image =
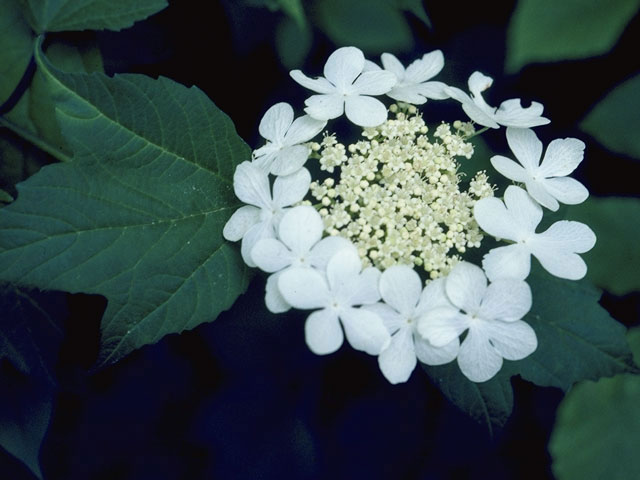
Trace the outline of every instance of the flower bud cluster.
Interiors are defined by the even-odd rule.
[[[332,136],[325,136],[319,151],[321,168],[331,172],[336,166],[341,168],[338,182],[331,178],[311,183],[311,194],[318,201],[326,232],[330,235],[339,235],[353,241],[365,266],[375,266],[383,270],[397,264],[411,264],[422,267],[433,279],[447,273],[459,260],[458,254],[480,246],[483,236],[473,216],[473,207],[478,200],[493,195],[493,189],[483,171],[471,180],[469,191],[461,190],[457,157],[471,158],[474,146],[465,140],[474,127],[456,121],[456,129],[445,123],[437,127],[431,139],[424,121],[419,114],[408,114],[397,107],[390,109],[396,116],[377,127],[364,129],[363,135],[365,139],[345,147]]]

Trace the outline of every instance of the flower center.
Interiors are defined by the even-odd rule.
[[[432,279],[447,273],[457,262],[466,249],[479,247],[483,236],[473,217],[473,207],[478,199],[493,195],[493,190],[484,172],[480,172],[469,182],[467,191],[461,191],[458,157],[472,158],[473,146],[465,140],[474,131],[471,125],[456,121],[453,127],[444,123],[437,127],[431,139],[427,136],[428,128],[419,114],[409,115],[400,110],[396,116],[378,127],[363,129],[364,139],[346,147],[331,136],[325,136],[319,152],[321,169],[331,173],[339,167],[339,181],[330,178],[311,184],[311,193],[321,204],[320,213],[323,217],[326,232],[330,235],[340,235],[351,240],[356,246],[365,266],[374,265],[382,270],[396,264],[421,265]]]

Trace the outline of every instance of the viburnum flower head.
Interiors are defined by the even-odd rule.
[[[288,175],[294,173],[304,165],[310,153],[310,148],[304,144],[320,133],[326,125],[326,121],[317,120],[307,115],[295,119],[292,107],[287,103],[282,102],[274,105],[267,110],[259,125],[260,135],[267,140],[266,144],[253,152],[254,162],[262,167],[268,172],[275,175]]]
[[[390,344],[390,336],[380,317],[371,311],[355,307],[376,303],[380,298],[378,287],[380,271],[372,267],[363,270],[359,255],[351,249],[338,251],[328,262],[325,274],[310,268],[292,268],[282,273],[278,281],[279,290],[288,304],[299,309],[319,309],[309,315],[305,324],[305,338],[310,349],[316,354],[328,354],[337,350],[342,344],[345,336],[353,348],[376,356]],[[339,323],[344,327],[344,334]]]
[[[307,193],[309,189],[311,177],[307,169],[302,168],[292,175],[277,177],[273,185],[273,196],[270,188],[268,174],[260,167],[250,162],[242,162],[236,169],[233,182],[235,193],[238,199],[247,204],[235,211],[224,227],[223,232],[224,238],[230,241],[237,241],[242,239],[241,250],[242,257],[246,264],[251,267],[256,266],[251,257],[251,252],[257,241],[263,238],[273,238],[275,234],[275,228],[286,208],[301,201]]]
[[[364,71],[365,61],[363,53],[355,47],[343,47],[338,49],[330,55],[324,67],[324,77],[313,79],[306,76],[299,70],[290,71],[291,77],[301,85],[320,94],[312,96],[305,101],[306,107],[305,112],[315,119],[322,120],[327,120],[340,117],[344,112],[350,121],[359,126],[370,127],[379,125],[387,119],[387,110],[383,103],[371,96],[388,93],[396,82],[396,77],[392,73],[384,71]]]
[[[510,159],[503,156],[495,156],[491,158],[491,162],[495,169],[506,177],[517,182],[523,182],[529,194],[541,205],[555,211],[559,208],[559,202],[567,204],[579,204],[588,198],[589,192],[580,182],[572,178],[567,177],[579,164],[583,159],[585,144],[576,138],[555,139],[549,144],[541,163],[543,145],[534,132],[528,129],[507,128],[506,135],[508,143],[519,164]]]
[[[381,60],[384,70],[391,72],[396,76],[397,82],[394,86],[386,95],[398,101],[416,105],[426,104],[427,99],[445,99],[449,97],[445,92],[446,84],[435,81],[429,81],[439,73],[444,66],[444,56],[440,50],[436,50],[425,55],[420,59],[416,60],[405,69],[401,62],[393,55],[389,53],[382,53]],[[367,61],[366,70],[380,70],[379,66],[372,62]]]
[[[424,290],[419,276],[410,266],[396,265],[389,268],[382,273],[379,284],[380,293],[383,301],[363,308],[379,314],[392,337],[389,346],[382,351],[378,358],[380,369],[391,384],[406,382],[417,364],[417,359],[428,365],[439,365],[448,363],[456,358],[460,346],[457,337],[447,344],[438,347],[434,346],[418,334],[416,327],[428,310],[445,306],[452,307],[444,292],[444,280],[441,278],[431,281]]]
[[[492,85],[493,79],[479,72],[475,72],[469,77],[468,84],[471,97],[460,89],[455,87],[448,87],[444,90],[447,95],[461,103],[463,109],[472,120],[481,125],[491,128],[498,128],[502,125],[507,127],[528,128],[548,124],[550,120],[541,116],[543,112],[543,105],[533,101],[529,107],[523,109],[520,99],[512,99],[502,102],[499,108],[492,107],[485,102],[482,93]]]
[[[445,280],[445,294],[453,306],[445,306],[430,310],[424,316],[418,325],[418,332],[436,346],[444,346],[457,339],[463,332],[468,331],[460,346],[457,361],[462,373],[473,382],[484,382],[495,376],[502,367],[503,359],[512,360],[521,360],[535,351],[537,347],[537,338],[533,328],[520,319],[528,313],[532,305],[531,289],[524,281],[513,279],[498,279],[487,286],[487,279],[481,268],[467,262],[461,262],[454,267]]]
[[[355,247],[345,238],[338,236],[330,236],[322,239],[323,223],[320,215],[313,207],[301,205],[288,210],[282,217],[277,229],[278,238],[267,238],[257,241],[251,252],[251,258],[258,268],[266,272],[275,274],[267,279],[265,302],[268,309],[274,313],[280,313],[288,310],[290,306],[284,299],[278,289],[277,284],[280,274],[290,268],[313,268],[324,271],[330,258],[340,250],[351,249],[355,252]]]
[[[493,249],[483,258],[483,267],[489,279],[508,278],[525,279],[530,273],[530,255],[535,256],[543,267],[550,273],[558,277],[577,281],[586,274],[587,266],[578,254],[587,252],[595,245],[596,237],[592,230],[585,224],[574,221],[557,221],[544,232],[536,234],[535,230],[543,216],[542,208],[525,190],[516,186],[508,186],[505,192],[503,201],[494,197],[481,199],[474,205],[474,215],[477,222],[484,231],[497,238],[511,240],[513,244]]]

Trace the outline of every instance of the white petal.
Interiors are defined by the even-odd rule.
[[[343,324],[346,337],[351,346],[357,350],[363,351],[371,355],[378,355],[390,344],[391,338],[380,317],[372,312],[363,309],[349,308],[345,308],[340,310],[339,314]]]
[[[280,148],[276,147],[273,143],[267,143],[267,144],[253,152],[253,158],[252,163],[262,169],[267,175],[271,171],[273,163],[275,160],[277,155],[280,151]]]
[[[352,84],[358,75],[363,71],[365,59],[363,53],[358,49],[354,47],[342,47],[333,52],[329,57],[324,67],[324,76],[337,87],[339,93],[344,93],[345,89]]]
[[[480,307],[481,302],[487,287],[487,280],[485,275],[481,268],[468,262],[462,261],[453,268],[446,278],[445,283],[445,289],[448,297],[451,303],[465,312],[472,315],[476,313]]]
[[[233,181],[235,194],[242,202],[262,208],[267,208],[271,206],[271,197],[269,185],[269,181],[267,173],[258,166],[247,161],[237,166],[234,175]]]
[[[259,132],[262,137],[273,142],[280,142],[284,137],[287,130],[292,124],[294,115],[292,107],[288,103],[282,102],[274,105],[267,110],[260,122],[259,127]]]
[[[305,323],[305,336],[306,342],[311,351],[319,355],[323,355],[332,353],[338,350],[342,344],[344,337],[337,314],[332,309],[323,309],[310,314]]]
[[[517,241],[519,233],[514,231],[514,225],[512,221],[511,216],[503,202],[499,199],[494,197],[489,197],[478,200],[474,206],[474,217],[479,226],[487,233],[497,238],[506,239]]]
[[[469,90],[475,97],[481,96],[481,92],[485,91],[486,89],[490,88],[493,83],[493,79],[481,73],[481,72],[476,71],[471,74],[468,80],[468,84]]]
[[[387,110],[383,103],[374,98],[366,96],[348,96],[345,100],[345,112],[348,119],[355,124],[364,127],[372,127],[380,125],[387,120]]]
[[[496,321],[494,322],[488,322],[483,328],[484,332],[491,340],[491,342],[499,355],[508,360],[520,360],[526,357],[535,351],[537,347],[537,338],[534,330],[528,324],[523,321],[517,321],[508,323],[504,322]]]
[[[339,251],[345,249],[351,249],[357,256],[357,251],[354,245],[348,240],[340,236],[329,236],[319,241],[312,249],[309,256],[309,260],[312,266],[320,270],[325,271],[329,260]]]
[[[288,130],[284,137],[283,144],[289,146],[309,141],[323,130],[326,125],[326,121],[318,120],[313,118],[308,115],[304,115],[296,119]]]
[[[310,150],[307,146],[301,145],[292,146],[283,148],[275,154],[269,170],[273,174],[279,176],[285,176],[293,174],[303,167],[307,160],[310,152]]]
[[[415,61],[408,66],[405,73],[405,79],[414,83],[421,83],[431,79],[439,73],[444,66],[444,58],[442,53],[439,49],[424,55],[421,59]]]
[[[415,353],[419,361],[428,365],[442,365],[450,362],[457,357],[459,350],[460,343],[458,338],[456,338],[449,343],[441,347],[436,347],[418,335],[414,335],[414,347]]]
[[[489,251],[483,258],[482,266],[489,280],[493,281],[502,278],[510,278],[522,280],[528,277],[530,270],[530,249],[520,244],[513,244],[507,246],[495,248]]]
[[[552,211],[557,211],[559,207],[558,201],[545,189],[544,179],[538,180],[529,179],[525,184],[528,193],[536,202]]]
[[[373,71],[362,73],[356,80],[350,89],[351,95],[381,95],[390,91],[397,81],[396,77],[392,73],[385,71]]]
[[[241,254],[243,259],[248,266],[252,267],[256,266],[251,255],[254,248],[257,242],[263,239],[274,238],[275,233],[271,219],[259,222],[250,228],[245,234],[242,239],[241,248]]]
[[[383,53],[381,56],[381,62],[385,70],[392,73],[400,80],[404,78],[405,70],[403,65],[393,54],[387,53]]]
[[[322,308],[330,304],[331,297],[326,282],[320,273],[308,268],[291,268],[283,271],[278,280],[278,287],[285,301],[295,308],[304,309],[309,309]]]
[[[380,278],[379,287],[382,299],[400,313],[408,317],[412,315],[420,298],[422,290],[422,282],[418,274],[410,267],[402,265],[397,265],[389,268],[383,272]]]
[[[478,316],[484,319],[500,320],[510,322],[523,318],[530,311],[532,304],[532,297],[531,290],[528,284],[522,280],[508,279],[497,279],[489,285],[485,293],[480,310],[478,312]]]
[[[423,96],[427,98],[436,99],[446,99],[450,97],[447,95],[446,90],[448,87],[445,83],[434,81],[431,81],[418,84],[415,87],[416,92]]]
[[[260,218],[261,210],[253,206],[243,206],[236,210],[224,226],[223,231],[223,236],[226,240],[233,241],[237,241],[241,239],[251,227],[260,222]]]
[[[542,184],[548,193],[564,204],[575,205],[583,202],[589,197],[589,191],[578,181],[569,177],[557,177],[543,180]]]
[[[418,319],[417,330],[420,336],[427,340],[433,345],[437,347],[443,347],[456,339],[468,328],[469,322],[467,316],[460,313],[457,309],[446,307],[441,307],[430,310]]]
[[[398,331],[399,329],[407,326],[407,321],[394,309],[385,303],[380,302],[362,306],[361,308],[372,312],[378,315],[382,320],[389,333],[392,335]]]
[[[493,156],[490,160],[493,167],[501,174],[507,178],[517,182],[524,182],[530,178],[529,174],[525,170],[524,168],[512,160],[502,156]]]
[[[531,129],[519,128],[507,128],[506,135],[509,146],[518,160],[531,175],[538,170],[542,153],[543,145],[536,135]]]
[[[485,109],[478,107],[471,97],[461,90],[454,87],[447,87],[444,91],[448,96],[460,102],[463,109],[469,118],[480,125],[492,128],[500,128],[499,124],[493,120],[493,114]]]
[[[298,206],[289,210],[281,219],[278,230],[280,239],[291,251],[294,256],[307,256],[312,247],[321,239],[323,228],[323,222],[319,213],[312,206]]]
[[[453,307],[446,294],[445,287],[445,278],[439,278],[429,282],[429,284],[423,289],[417,306],[414,312],[414,316],[420,316],[432,309],[440,307]]]
[[[531,197],[526,191],[519,187],[511,185],[507,187],[504,196],[504,201],[514,226],[512,228],[516,234],[514,240],[518,240],[523,238],[534,232],[541,220],[543,215],[542,209]]]
[[[301,168],[295,173],[290,175],[277,177],[274,182],[273,189],[273,204],[279,208],[292,205],[302,200],[308,192],[311,181],[311,177],[309,172],[306,168]]]
[[[345,249],[338,252],[330,259],[327,265],[327,277],[329,286],[332,292],[344,292],[351,289],[351,285],[362,270],[362,264],[360,258],[356,252],[350,249]]]
[[[279,290],[277,283],[281,272],[274,273],[267,278],[265,290],[265,304],[268,310],[273,313],[283,313],[291,309],[291,307],[282,296]]]
[[[352,284],[349,290],[340,293],[339,297],[345,298],[346,303],[350,305],[363,305],[372,304],[379,301],[381,297],[378,286],[380,277],[380,272],[377,268],[369,267],[364,270],[355,280]]]
[[[416,85],[409,85],[407,86],[397,86],[387,93],[387,96],[395,100],[416,105],[421,105],[427,102],[427,98],[419,93]]]
[[[298,83],[306,88],[321,94],[330,94],[335,92],[336,90],[335,86],[330,83],[329,81],[322,77],[314,79],[310,78],[305,75],[299,70],[294,70],[290,72],[291,78]]]
[[[470,329],[468,335],[462,343],[457,357],[459,366],[463,374],[473,382],[483,382],[488,380],[497,374],[503,363],[502,358],[498,352],[491,346],[485,333],[480,329]]]
[[[284,269],[292,264],[292,253],[281,241],[274,238],[266,238],[258,241],[251,250],[251,258],[254,264],[263,271],[271,273]]]
[[[546,177],[553,177],[566,176],[573,172],[583,159],[584,155],[585,144],[579,140],[574,138],[554,139],[548,146],[543,160],[541,164],[540,173]]]
[[[388,347],[381,352],[378,358],[379,367],[387,380],[392,384],[404,383],[408,380],[417,363],[413,342],[413,336],[409,327],[401,330],[391,337],[391,342]]]
[[[314,95],[305,100],[305,112],[313,118],[324,121],[336,118],[340,116],[344,113],[344,96],[340,94],[329,94],[327,95]]]
[[[511,99],[503,102],[495,113],[495,120],[499,123],[507,127],[528,128],[544,125],[550,123],[550,120],[541,116],[544,108],[540,103],[534,102],[527,108],[523,108],[519,99]]]
[[[365,59],[365,65],[363,69],[363,72],[374,71],[379,71],[383,69],[380,66],[373,62],[369,60]]]

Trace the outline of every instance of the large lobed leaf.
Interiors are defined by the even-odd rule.
[[[7,101],[20,81],[26,70],[30,60],[34,43],[34,38],[30,28],[23,16],[17,0],[3,0],[0,4],[0,105]]]
[[[640,0],[519,0],[508,29],[508,35],[506,67],[508,71],[513,72],[532,62],[544,62],[583,58],[605,53],[615,44],[626,25],[637,11],[640,4]]]
[[[640,479],[640,458],[637,453],[638,441],[640,437],[640,412],[638,408],[638,400],[640,396],[640,375],[619,375],[613,378],[602,379],[597,382],[585,382],[578,385],[571,391],[559,406],[556,423],[550,440],[549,449],[553,459],[553,471],[558,480],[594,480],[603,478],[620,479]],[[633,348],[636,361],[640,361],[640,328],[634,328],[628,333],[629,341]]]
[[[29,0],[22,0],[27,14],[34,30],[39,33],[50,32],[86,30],[119,30],[129,27],[134,23],[162,10],[167,6],[167,0]]]
[[[607,148],[618,153],[622,153],[640,159],[640,138],[637,134],[640,129],[640,117],[638,113],[640,106],[640,75],[636,75],[618,86],[614,89],[592,109],[580,125],[582,129],[594,137]]]
[[[247,286],[247,272],[236,248],[224,242],[220,231],[239,203],[232,190],[232,177],[236,164],[249,158],[250,149],[238,136],[230,120],[198,88],[187,88],[165,78],[153,79],[139,75],[123,75],[110,78],[101,74],[68,74],[57,70],[38,52],[37,59],[56,99],[56,112],[61,129],[75,157],[73,162],[48,166],[18,186],[18,200],[0,211],[0,279],[47,289],[102,294],[109,300],[103,320],[100,365],[114,362],[138,347],[157,341],[165,335],[192,328],[215,317],[230,305]]]
[[[533,307],[524,320],[532,326],[538,338],[538,348],[532,355],[520,361],[514,362],[506,361],[498,375],[487,382],[475,384],[464,377],[455,363],[437,367],[422,366],[447,397],[462,410],[491,429],[495,426],[503,426],[510,415],[513,401],[510,377],[515,374],[540,386],[554,386],[566,390],[579,380],[594,379],[634,370],[631,352],[625,338],[625,328],[610,317],[598,303],[600,293],[586,282],[574,282],[558,279],[545,273],[536,273],[528,278],[533,294]]]

